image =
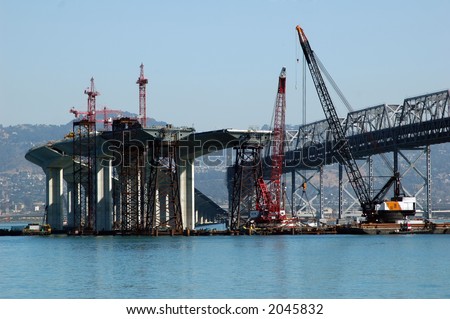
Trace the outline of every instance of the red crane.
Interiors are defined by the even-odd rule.
[[[110,125],[111,123],[111,119],[107,117],[110,114],[120,114],[124,113],[120,110],[117,110],[109,109],[105,106],[101,112],[103,113],[103,120],[97,119],[95,115],[94,118],[95,121],[100,123],[100,122],[104,124],[104,130],[109,130]],[[79,111],[72,107],[68,112],[73,113],[76,118],[77,118],[81,116],[85,116],[89,114],[89,112],[87,111]]]
[[[146,126],[147,115],[146,114],[146,86],[149,80],[144,77],[144,66],[142,63],[140,66],[140,75],[137,81],[136,82],[139,86],[139,117],[138,119],[142,127],[145,128]]]
[[[87,114],[88,120],[91,122],[95,122],[96,104],[96,96],[99,95],[99,92],[95,91],[94,80],[93,76],[90,81],[90,87],[87,88],[84,92],[84,93],[88,95]]]
[[[109,109],[105,106],[102,111],[103,115],[103,120],[101,120],[104,124],[104,130],[109,130],[109,128],[112,123],[111,117],[110,119],[108,116],[110,114],[122,114],[122,112],[121,110],[117,110]]]
[[[271,174],[269,187],[268,188],[262,177],[258,179],[257,184],[261,193],[262,200],[262,204],[257,203],[257,209],[260,213],[261,218],[265,221],[278,221],[286,219],[284,208],[284,204],[282,200],[282,186],[281,181],[284,158],[285,121],[286,100],[285,96],[286,86],[286,68],[283,67],[279,76],[278,87],[274,113],[274,118],[273,133],[271,143]]]
[[[99,92],[95,91],[94,82],[93,76],[90,81],[91,85],[89,87],[84,90],[84,93],[88,95],[87,106],[87,111],[80,111],[76,110],[72,107],[69,111],[69,112],[74,114],[77,118],[81,115],[85,115],[90,122],[95,123],[96,119],[96,96],[99,95]]]

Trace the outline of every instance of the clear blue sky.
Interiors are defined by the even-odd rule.
[[[231,127],[245,129],[251,126],[270,123],[274,104],[278,74],[282,66],[287,66],[287,123],[301,123],[301,64],[295,63],[300,51],[295,26],[302,25],[313,48],[355,109],[386,103],[401,103],[405,97],[450,88],[450,0],[409,1],[380,0],[376,1],[277,0],[163,1],[138,1],[0,0],[0,125],[32,123],[65,124],[73,118],[68,109],[73,106],[84,111],[87,98],[83,93],[93,75],[99,93],[97,105],[138,113],[138,92],[136,82],[141,61],[145,64],[145,73],[148,78],[148,116],[180,126],[193,126],[200,131]],[[308,82],[308,122],[324,118],[312,86]],[[338,106],[339,115],[345,115],[345,107]]]

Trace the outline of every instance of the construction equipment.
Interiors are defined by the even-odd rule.
[[[380,215],[378,209],[382,208],[383,198],[391,186],[396,182],[396,187],[395,194],[392,200],[398,203],[390,206],[399,208],[393,211],[403,217],[414,215],[415,211],[415,197],[407,198],[399,195],[399,174],[394,171],[394,176],[390,179],[377,195],[372,198],[368,188],[364,181],[355,159],[352,154],[351,149],[327,88],[323,78],[314,53],[302,28],[298,26],[296,27],[298,34],[300,43],[312,77],[313,82],[328,123],[335,140],[334,148],[338,157],[338,162],[344,166],[350,183],[360,203],[363,214],[367,219],[367,221],[381,221]],[[402,212],[402,204],[399,203],[405,199],[405,203],[412,203],[411,205],[407,204],[408,208]],[[385,212],[390,210],[382,209]],[[391,219],[385,217],[382,219]]]
[[[146,86],[149,80],[145,78],[144,73],[144,66],[141,62],[140,69],[140,75],[136,82],[139,86],[139,116],[138,118],[141,125],[144,129],[146,126],[147,119],[146,108]]]
[[[107,116],[111,114],[120,115],[124,112],[120,110],[118,110],[108,109],[106,106],[100,111],[103,115],[103,120],[97,119],[96,115],[95,118],[96,122],[104,123],[103,124],[105,132],[106,131],[110,130],[112,123],[112,118]],[[68,112],[73,113],[76,118],[82,117],[90,114],[89,111],[82,111],[76,110],[73,106]]]
[[[277,222],[286,219],[284,204],[282,200],[282,185],[281,180],[283,168],[284,156],[285,119],[286,101],[285,97],[286,85],[286,68],[283,67],[279,76],[278,87],[274,113],[274,118],[273,133],[271,142],[270,171],[270,183],[268,187],[262,177],[258,178],[257,183],[258,191],[261,195],[257,202],[256,209],[259,213],[258,221],[267,222]]]

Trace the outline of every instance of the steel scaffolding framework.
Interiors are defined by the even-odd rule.
[[[87,119],[73,122],[73,197],[73,224],[74,230],[81,232],[92,232],[96,230],[96,195],[97,191],[96,170],[96,145],[95,141],[96,135],[96,129],[95,121],[91,121]]]
[[[249,216],[250,212],[256,210],[257,203],[259,203],[262,197],[257,183],[258,179],[263,176],[261,156],[261,151],[262,147],[258,145],[246,145],[235,148],[236,156],[234,166],[232,172],[233,172],[231,198],[230,221],[230,229],[235,230],[239,229],[246,221]]]
[[[141,206],[144,201],[141,190],[145,189],[145,180],[143,173],[145,170],[145,148],[144,144],[136,139],[136,133],[141,127],[136,119],[124,118],[113,121],[113,131],[114,141],[119,143],[121,147],[121,161],[116,167],[119,180],[119,187],[120,196],[119,211],[120,231],[124,234],[132,233],[135,234],[144,231],[145,220],[144,211]]]
[[[153,233],[157,230],[162,229],[167,229],[177,232],[182,232],[183,228],[179,183],[178,161],[178,147],[176,142],[166,141],[155,139],[151,152],[148,178],[147,199],[146,229]]]

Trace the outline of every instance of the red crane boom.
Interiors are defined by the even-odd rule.
[[[273,133],[271,143],[270,184],[268,188],[262,177],[258,178],[257,185],[261,193],[262,204],[257,203],[257,208],[260,212],[260,218],[264,221],[269,222],[284,220],[286,217],[284,210],[284,204],[282,201],[282,189],[281,180],[283,167],[284,157],[285,120],[286,101],[285,97],[286,85],[286,69],[284,66],[280,73],[274,113],[274,118]]]
[[[286,85],[286,68],[283,66],[279,78],[278,89],[275,108],[272,145],[271,167],[271,178],[270,191],[272,198],[271,206],[268,212],[279,214],[284,208],[282,205],[282,197],[281,180],[283,167],[284,155],[285,124],[285,119],[286,101],[285,97]]]
[[[96,115],[94,117],[95,122],[99,122],[104,124],[104,130],[108,130],[112,122],[110,118],[108,118],[109,113],[110,114],[119,114],[119,115],[123,113],[121,110],[117,110],[109,109],[105,106],[101,112],[103,113],[103,118],[102,120],[98,119]],[[90,115],[90,112],[86,111],[82,111],[76,110],[73,106],[68,112],[73,113],[76,118],[80,117],[81,116],[85,116]]]

